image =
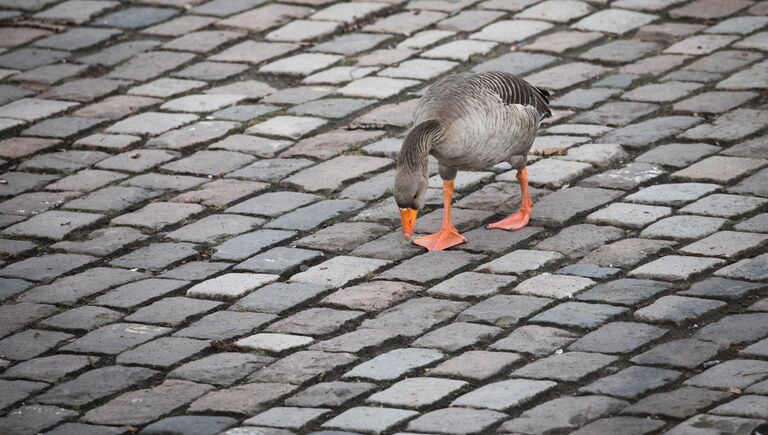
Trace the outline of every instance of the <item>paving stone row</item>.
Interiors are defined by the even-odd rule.
[[[768,430],[768,65],[768,3],[749,0],[139,0],[0,0],[0,432],[11,434],[388,434],[570,433],[579,434],[744,434]],[[445,252],[427,252],[402,240],[391,189],[398,151],[419,96],[437,78],[459,71],[508,71],[552,92],[553,118],[544,121],[529,156],[533,214],[530,226],[511,233],[483,227],[520,206],[515,174],[507,164],[457,175],[453,221],[469,242]],[[424,234],[440,228],[442,199],[436,161],[430,159],[428,196],[415,230]]]

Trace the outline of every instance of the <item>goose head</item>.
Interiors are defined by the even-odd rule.
[[[424,171],[418,170],[402,164],[398,163],[397,171],[395,176],[394,195],[395,201],[400,211],[403,235],[406,240],[410,240],[412,236],[415,222],[418,212],[423,206],[428,184],[428,180],[426,167]]]
[[[432,146],[436,144],[443,132],[440,122],[433,120],[429,120],[416,125],[405,137],[398,157],[394,188],[394,197],[401,214],[402,232],[405,239],[409,241],[412,236],[415,222],[418,211],[423,206],[428,186],[428,157]]]

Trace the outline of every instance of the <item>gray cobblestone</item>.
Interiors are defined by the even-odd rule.
[[[245,377],[255,371],[264,367],[275,359],[269,357],[244,353],[228,353],[224,352],[212,355],[184,364],[172,371],[169,376],[173,378],[179,378],[197,382],[206,383],[222,386],[228,386]]]
[[[448,352],[454,352],[472,346],[476,346],[480,343],[489,341],[495,336],[501,333],[502,329],[494,327],[469,323],[458,323],[458,322],[432,331],[422,336],[413,343],[414,346],[439,349]]]
[[[293,384],[301,384],[326,375],[330,372],[338,371],[353,364],[357,361],[357,357],[347,353],[333,353],[317,351],[299,351],[277,361],[268,367],[261,370],[252,375],[249,379],[261,382],[285,382]]]
[[[454,394],[468,384],[464,381],[435,378],[423,378],[416,377],[403,380],[394,384],[387,389],[372,395],[368,398],[368,402],[379,403],[385,405],[419,409],[425,407],[442,400]]]
[[[494,377],[508,369],[510,366],[520,361],[521,357],[515,353],[505,352],[468,351],[438,365],[434,369],[430,370],[430,374],[434,376],[448,376],[469,379],[475,381],[482,381]]]
[[[53,404],[70,404],[78,406],[83,406],[103,398],[107,397],[148,380],[159,373],[147,368],[116,366],[110,366],[96,369],[86,372],[74,379],[56,386],[37,398],[38,403]]]
[[[563,397],[552,400],[529,410],[525,412],[518,417],[503,424],[500,429],[510,431],[534,433],[538,432],[570,430],[585,424],[600,417],[617,412],[626,406],[627,402],[603,396],[570,397]]]
[[[667,255],[630,271],[629,276],[640,278],[671,280],[675,281],[684,280],[688,280],[692,277],[723,264],[725,260],[707,257],[692,257],[672,255]]]
[[[437,350],[409,348],[390,351],[381,355],[355,367],[344,375],[345,378],[361,378],[381,381],[384,380],[394,380],[399,378],[403,375],[414,370],[431,364],[443,358],[443,354]]]
[[[376,318],[365,320],[360,327],[382,330],[390,330],[405,336],[416,336],[421,334],[432,327],[453,317],[467,307],[466,303],[424,297],[409,300],[381,313]]]
[[[152,0],[142,5],[72,0],[0,0],[0,19],[13,24],[0,31],[0,213],[0,368],[4,392],[0,425],[11,433],[110,434],[124,431],[287,435],[293,433],[573,433],[748,432],[765,421],[766,259],[765,109],[757,96],[766,86],[765,4],[741,1],[391,0],[345,3],[338,0]],[[456,71],[507,71],[552,94],[553,117],[544,120],[529,155],[533,224],[515,232],[487,229],[483,225],[517,211],[521,199],[514,169],[507,163],[457,175],[452,221],[469,241],[446,252],[426,253],[401,237],[392,188],[396,159],[421,95],[439,77]],[[440,177],[431,158],[426,203],[415,228],[419,234],[441,227]]]
[[[584,336],[572,344],[569,349],[576,351],[602,352],[609,353],[625,353],[630,352],[648,343],[665,335],[668,330],[641,323],[619,322],[613,322],[604,325],[598,329]]]
[[[175,333],[174,336],[188,337],[201,339],[226,340],[239,336],[250,333],[275,319],[276,316],[269,314],[229,311],[219,311],[208,315],[193,323],[189,326]]]
[[[313,283],[273,283],[257,290],[251,293],[242,299],[236,302],[235,306],[238,308],[253,311],[278,314],[313,298],[314,298],[327,291],[329,287],[321,284]]]
[[[461,406],[482,408],[502,411],[517,406],[522,405],[553,388],[557,385],[556,382],[520,379],[509,380],[492,383],[466,394],[461,396],[452,402],[452,405]]]
[[[333,407],[340,406],[365,394],[375,388],[373,384],[358,382],[351,383],[345,382],[335,381],[333,382],[321,383],[310,387],[303,391],[285,400],[285,404],[293,406],[318,407],[328,406]]]
[[[51,383],[55,382],[64,377],[80,371],[94,363],[98,362],[98,358],[76,355],[56,355],[54,356],[37,358],[20,363],[8,369],[4,373],[4,377],[26,379]]]
[[[105,293],[93,300],[93,304],[116,308],[131,308],[145,303],[146,302],[172,292],[188,284],[188,281],[164,279],[155,279],[151,279],[139,280],[135,282],[123,285]]]
[[[672,285],[662,282],[649,280],[627,279],[620,279],[602,284],[599,284],[584,292],[576,296],[576,299],[588,301],[599,301],[614,304],[629,306],[639,304],[671,288]]]
[[[659,393],[649,396],[635,404],[625,408],[624,412],[631,414],[638,414],[670,416],[676,418],[685,418],[694,414],[700,409],[706,408],[715,403],[729,397],[729,393],[721,391],[715,391],[699,388],[687,387],[683,387],[668,393]]]
[[[394,426],[404,422],[418,415],[418,412],[399,409],[380,407],[371,407],[359,406],[348,410],[323,424],[323,427],[366,432],[371,433],[382,433]]]
[[[740,328],[744,328],[752,322],[759,322],[765,319],[766,315],[755,313],[753,314],[739,314],[727,316],[716,322],[710,324],[702,328],[695,334],[694,338],[715,342],[722,346],[728,346],[738,343],[748,343],[756,341],[764,337],[767,333],[768,327],[761,324],[756,324],[752,327],[740,330]]]
[[[707,361],[716,355],[719,349],[718,345],[710,342],[692,339],[682,339],[658,345],[643,353],[633,358],[632,361],[639,364],[651,364],[692,369]]]
[[[612,319],[625,313],[628,310],[610,305],[574,302],[565,302],[539,314],[531,318],[530,321],[536,323],[543,323],[563,327],[575,327],[587,329],[595,328]]]
[[[65,420],[76,416],[77,412],[62,408],[53,406],[41,405],[26,405],[16,409],[15,411],[0,419],[0,425],[13,432],[21,434],[34,434],[46,429],[52,427]]]

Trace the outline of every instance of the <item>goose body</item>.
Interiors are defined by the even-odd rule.
[[[511,162],[516,169],[524,165],[526,156],[534,140],[541,119],[551,115],[547,98],[548,94],[514,75],[500,72],[484,72],[459,74],[446,77],[429,87],[416,109],[414,125],[418,125],[428,120],[437,120],[443,128],[442,138],[431,145],[431,152],[442,165],[458,170],[481,170],[502,162]]]
[[[489,227],[515,230],[527,224],[532,204],[528,194],[527,181],[526,156],[532,145],[542,119],[551,115],[547,93],[512,74],[499,72],[457,74],[443,78],[429,87],[415,110],[413,127],[406,137],[401,148],[395,180],[395,199],[400,209],[404,235],[409,240],[418,209],[422,207],[427,186],[427,160],[429,153],[439,161],[439,173],[443,180],[444,206],[443,228],[439,232],[413,241],[429,250],[441,250],[466,241],[450,223],[450,209],[454,179],[458,170],[475,170],[484,169],[502,162],[509,162],[518,173],[522,194],[521,211]]]

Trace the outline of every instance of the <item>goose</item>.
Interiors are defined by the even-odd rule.
[[[444,250],[467,241],[451,223],[451,204],[454,191],[454,181],[458,170],[480,170],[505,161],[518,171],[516,177],[521,189],[521,208],[505,219],[489,225],[488,228],[518,230],[528,223],[533,205],[528,191],[527,154],[533,143],[541,120],[551,116],[548,92],[532,85],[518,76],[503,72],[455,73],[440,79],[428,88],[415,109],[413,125],[403,140],[398,158],[394,186],[394,199],[400,211],[403,237],[407,240],[411,240],[418,211],[423,206],[428,184],[428,155],[434,156],[438,162],[438,172],[443,182],[442,188],[444,209],[441,228],[438,232],[415,239],[411,242],[432,251]]]

